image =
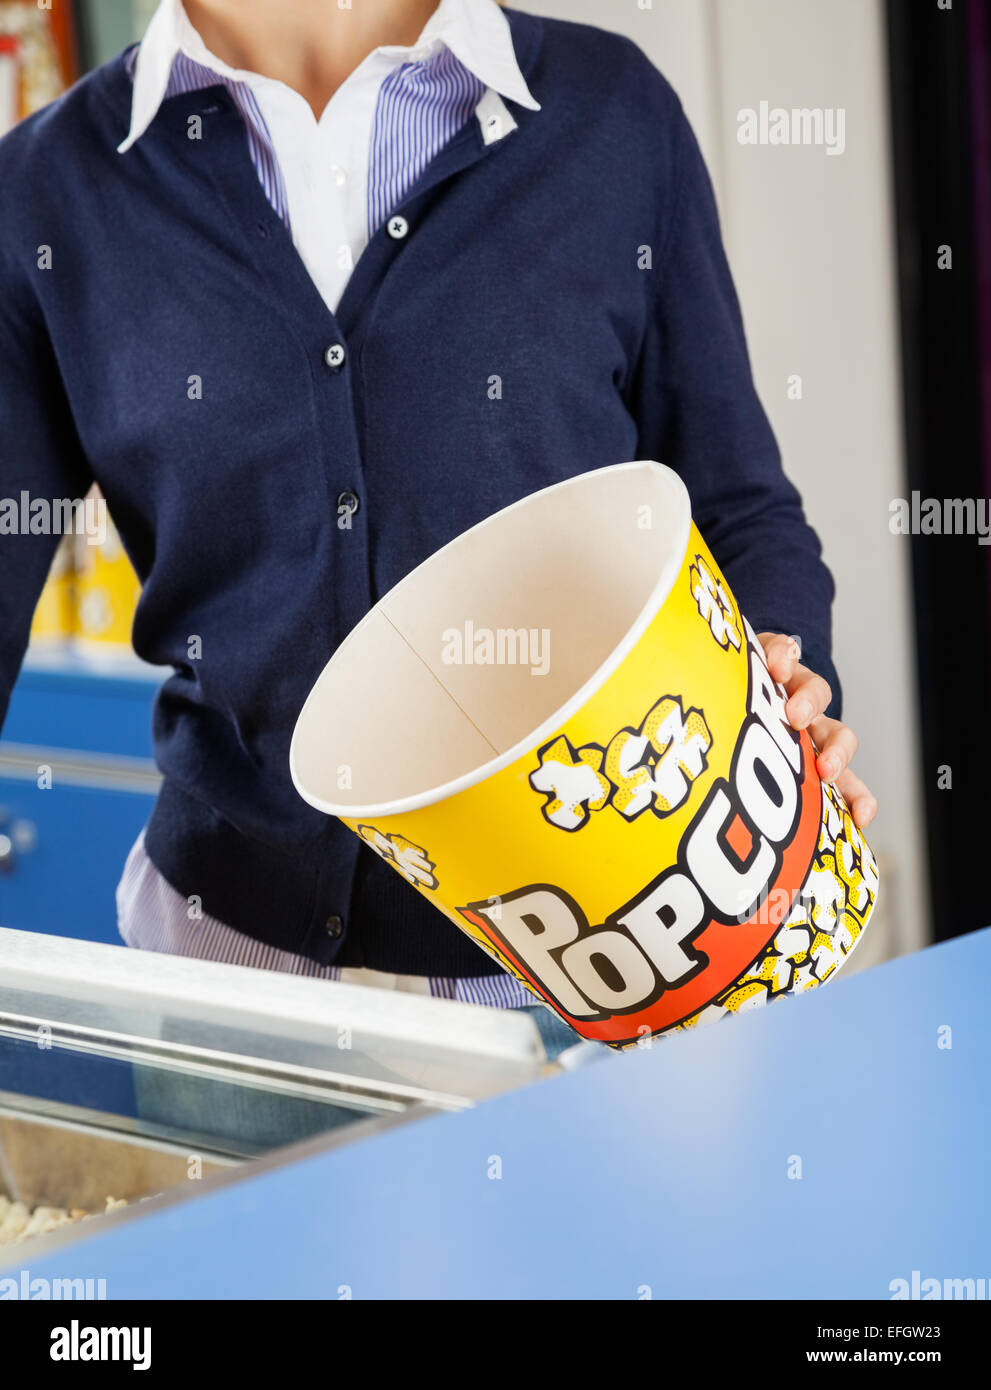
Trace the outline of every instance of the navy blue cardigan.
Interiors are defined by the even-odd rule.
[[[131,83],[118,57],[0,140],[0,497],[79,497],[97,479],[143,585],[132,636],[139,655],[174,668],[157,701],[153,742],[165,780],[145,838],[153,862],[183,895],[199,894],[205,911],[254,937],[323,962],[442,976],[491,974],[491,960],[336,821],[307,806],[291,784],[287,756],[296,715],[328,657],[372,603],[440,545],[500,507],[577,472],[643,456],[665,461],[684,476],[698,523],[755,628],[801,633],[808,663],[836,685],[828,651],[832,582],[756,395],[709,181],[693,135],[672,89],[631,42],[594,28],[507,11],[520,64],[542,111],[512,107],[519,129],[487,147],[473,118],[435,159],[401,205],[411,231],[400,241],[379,229],[359,259],[335,316],[329,312],[256,179],[237,112],[220,86],[171,98],[128,154],[115,152],[128,129]],[[56,538],[0,535],[0,719],[5,712]],[[349,530],[338,527],[339,496],[354,492],[360,503]],[[202,115],[202,140],[187,139],[187,118]],[[341,368],[324,360],[331,344],[346,348]],[[502,399],[490,399],[491,376],[502,378]],[[202,379],[202,399],[190,399],[191,376]]]

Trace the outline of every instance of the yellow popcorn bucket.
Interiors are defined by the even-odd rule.
[[[397,872],[584,1037],[622,1047],[813,988],[834,974],[860,938],[877,898],[877,864],[838,791],[818,779],[813,742],[785,722],[783,690],[769,676],[760,646],[692,520],[688,493],[674,471],[642,460],[586,473],[523,499],[447,544],[382,598],[340,646],[312,689],[296,724],[290,753],[293,782],[309,804],[339,817]]]
[[[73,536],[63,536],[57,547],[50,571],[34,611],[30,633],[30,641],[35,648],[57,647],[71,640],[75,625],[75,609],[73,547]]]
[[[96,544],[83,534],[76,534],[76,648],[85,653],[115,655],[129,653],[133,650],[131,636],[134,616],[140,593],[140,583],[124,550],[115,526],[108,515],[104,537]]]

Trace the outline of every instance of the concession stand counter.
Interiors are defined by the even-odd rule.
[[[52,942],[50,963],[13,935],[0,933],[4,1121],[36,1136],[44,1129],[110,1148],[81,1156],[76,1180],[45,1186],[38,1165],[59,1176],[57,1156],[29,1137],[27,1160],[7,1129],[6,1162],[30,1196],[101,1207],[109,1196],[128,1205],[0,1249],[0,1297],[54,1297],[55,1280],[92,1281],[107,1299],[330,1299],[421,1298],[775,1299],[775,1316],[788,1320],[787,1299],[915,1297],[922,1280],[988,1281],[991,1220],[986,1158],[991,1106],[987,1016],[991,928],[839,980],[829,987],[626,1053],[579,1051],[564,1068],[546,1066],[528,1016],[297,981],[159,960],[121,964],[114,984],[111,956],[76,955],[76,944]],[[136,1117],[146,1106],[133,1075],[144,1067],[261,1097],[274,1095],[327,1108],[322,1133],[265,1153],[259,1126],[254,1159],[220,1136],[221,1119],[200,1114],[198,1133]],[[87,1068],[132,1070],[131,1111],[125,1086],[84,1082]],[[71,1064],[80,1078],[77,1096],[59,1092],[56,1077]]]

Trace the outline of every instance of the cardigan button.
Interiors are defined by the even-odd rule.
[[[345,349],[341,344],[336,343],[327,347],[324,356],[325,363],[333,370],[338,371],[344,364],[346,357]]]
[[[388,220],[387,225],[387,231],[390,237],[397,240],[404,238],[407,234],[409,230],[409,224],[407,220],[400,215],[395,215]]]
[[[360,506],[360,501],[357,495],[353,491],[347,490],[340,493],[337,498],[338,510],[344,509],[352,515],[356,514]]]
[[[326,921],[325,928],[328,936],[332,939],[338,939],[343,933],[344,928],[341,917],[336,915],[331,915]]]

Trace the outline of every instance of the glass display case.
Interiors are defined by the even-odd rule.
[[[494,1093],[534,1080],[550,1069],[537,1028],[527,1014],[144,952],[68,938],[0,929],[0,1244],[222,1172],[291,1143],[322,1135],[328,1143],[347,1142],[373,1130],[441,1110],[461,1110]]]

